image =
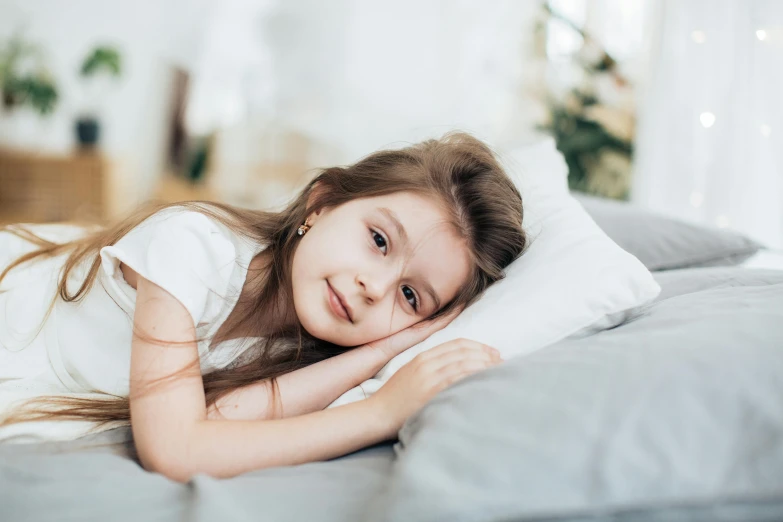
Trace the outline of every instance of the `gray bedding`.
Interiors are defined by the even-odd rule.
[[[783,521],[783,271],[728,267],[673,270],[654,274],[664,290],[657,301],[635,311],[623,325],[580,339],[566,340],[464,380],[439,395],[405,424],[398,443],[378,445],[332,461],[252,472],[226,481],[200,476],[185,486],[143,471],[134,460],[128,430],[118,430],[65,444],[0,446],[0,520],[255,520],[486,521],[493,520],[604,521]]]
[[[600,228],[618,245],[636,257],[651,271],[712,266],[736,266],[761,249],[763,245],[736,231],[686,222],[657,213],[635,204],[573,192],[574,196]]]

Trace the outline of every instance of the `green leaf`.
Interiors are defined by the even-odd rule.
[[[87,57],[83,63],[81,69],[81,76],[88,77],[103,71],[112,76],[117,77],[121,76],[121,57],[118,51],[111,47],[96,47]]]

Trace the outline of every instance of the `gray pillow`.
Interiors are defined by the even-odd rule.
[[[601,198],[578,193],[572,193],[600,228],[622,248],[636,257],[651,271],[693,267],[737,265],[761,249],[762,245],[745,236],[729,230],[696,225],[660,215],[629,203]]]
[[[384,495],[373,505],[374,521],[416,520],[421,521],[572,520],[720,521],[780,520],[783,507],[783,271],[768,271],[763,279],[749,278],[747,286],[719,286],[691,291],[651,304],[629,323],[577,341],[565,341],[467,378],[439,394],[403,426],[397,447],[398,459]]]

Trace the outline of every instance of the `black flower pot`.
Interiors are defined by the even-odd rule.
[[[100,126],[97,120],[90,118],[79,118],[76,123],[76,128],[79,145],[85,148],[92,148],[97,144],[100,134]]]

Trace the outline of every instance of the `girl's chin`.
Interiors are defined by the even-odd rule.
[[[364,334],[358,331],[355,325],[350,324],[337,317],[328,309],[315,307],[302,309],[298,309],[295,303],[295,308],[300,324],[308,334],[320,340],[344,347],[354,347],[364,345],[383,337],[383,332],[378,332],[375,336]],[[315,305],[311,301],[309,305]]]
[[[328,324],[328,321],[309,321],[300,317],[300,323],[307,333],[316,338],[339,346],[350,347],[361,345],[366,343],[347,335],[341,334],[339,325],[332,324]]]

